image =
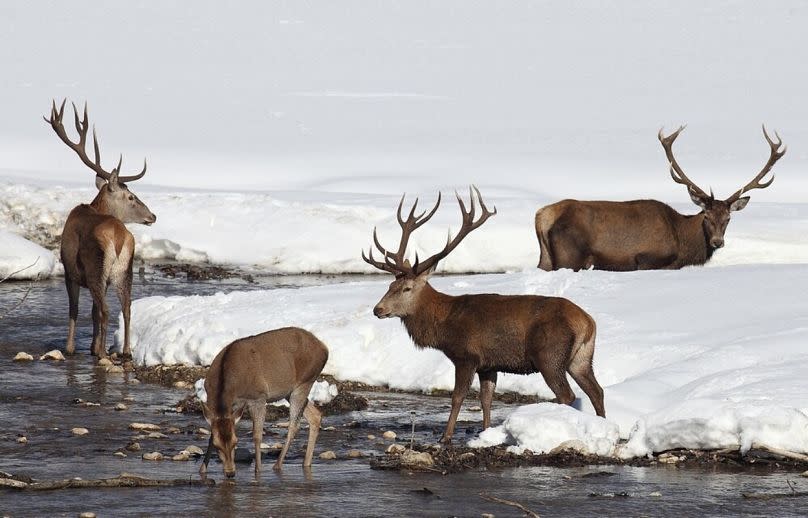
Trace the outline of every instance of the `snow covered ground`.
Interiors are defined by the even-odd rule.
[[[582,441],[590,451],[609,451],[616,434],[629,441],[616,454],[637,455],[674,446],[747,446],[756,441],[806,452],[806,316],[804,297],[808,283],[808,116],[806,63],[808,4],[793,0],[771,5],[753,1],[607,3],[597,2],[359,2],[267,3],[254,0],[224,11],[214,0],[198,2],[192,11],[182,2],[108,4],[79,0],[71,3],[7,1],[0,6],[0,33],[8,36],[0,49],[0,98],[6,100],[0,123],[0,276],[41,258],[24,276],[59,274],[59,264],[30,241],[54,247],[69,209],[94,197],[92,176],[41,120],[53,97],[89,102],[91,119],[97,123],[105,165],[122,151],[126,172],[147,155],[150,172],[131,187],[159,217],[154,227],[132,226],[139,257],[233,264],[275,273],[372,271],[358,256],[377,224],[382,242],[393,245],[398,237],[393,211],[402,192],[420,196],[423,204],[475,182],[499,214],[474,233],[440,266],[445,273],[485,272],[490,275],[436,278],[435,285],[453,293],[485,291],[566,295],[592,313],[600,326],[595,369],[606,390],[607,422],[594,417],[584,400],[585,415],[547,404],[521,409],[478,440],[540,451],[560,441]],[[369,310],[385,290],[386,281],[370,279],[348,285],[136,301],[132,337],[140,363],[209,362],[220,347],[237,337],[283,325],[303,325],[320,335],[333,349],[327,370],[339,377],[412,389],[451,388],[453,368],[439,352],[415,350],[398,323],[374,320]],[[732,219],[724,247],[705,268],[621,274],[535,271],[539,251],[532,224],[536,207],[561,199],[660,199],[687,213],[696,212],[683,187],[670,181],[656,131],[690,123],[675,145],[678,160],[697,183],[725,197],[751,178],[767,160],[767,149],[758,126],[764,121],[782,135],[790,150],[774,169],[778,179]],[[423,255],[444,243],[446,229],[458,227],[458,211],[448,196],[435,219],[412,238],[412,250]],[[502,376],[499,389],[550,395],[538,376]]]
[[[808,280],[808,267],[802,264],[692,268],[671,272],[545,272],[534,270],[508,274],[434,278],[433,285],[452,294],[490,292],[567,296],[592,314],[599,326],[594,371],[604,387],[608,421],[599,424],[586,397],[578,405],[591,417],[570,428],[577,433],[562,440],[579,439],[593,429],[603,430],[593,451],[602,452],[607,438],[615,449],[617,436],[608,431],[612,425],[627,442],[618,453],[636,455],[678,447],[700,448],[746,446],[754,442],[808,453],[808,389],[803,378],[808,365],[808,316],[803,299]],[[304,326],[324,340],[332,351],[325,372],[337,377],[411,390],[452,389],[454,366],[438,351],[416,349],[398,321],[373,318],[371,308],[384,293],[389,279],[308,288],[222,293],[208,297],[150,297],[133,304],[132,347],[138,364],[172,363],[208,364],[222,347],[236,338],[287,325]],[[568,419],[544,408],[530,428],[514,415],[496,432],[485,432],[479,444],[490,443],[493,437],[538,451],[535,435],[546,425],[547,433],[558,434],[552,419]],[[497,389],[553,397],[539,375],[501,375]]]

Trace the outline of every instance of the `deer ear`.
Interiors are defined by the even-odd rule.
[[[102,177],[97,175],[95,178],[95,183],[98,190],[101,190],[105,184],[109,183]]]
[[[742,210],[746,206],[750,199],[748,195],[740,198],[732,203],[730,206],[730,211],[738,211]]]
[[[690,191],[689,190],[690,197],[694,204],[695,204],[704,210],[707,210],[708,206],[708,205],[705,199],[697,194]]]
[[[117,191],[121,188],[121,184],[119,182],[118,170],[113,170],[110,176],[108,183],[108,187],[109,191],[113,192]]]

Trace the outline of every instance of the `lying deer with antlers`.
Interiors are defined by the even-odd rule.
[[[110,173],[102,167],[96,134],[93,128],[94,161],[88,157],[85,149],[89,124],[86,103],[81,121],[73,103],[74,123],[79,136],[78,142],[70,141],[63,124],[65,101],[58,110],[54,100],[49,118],[45,118],[59,138],[95,173],[98,193],[91,203],[78,205],[69,214],[61,236],[61,259],[64,266],[65,280],[69,301],[69,322],[66,352],[73,355],[75,348],[75,333],[80,287],[89,288],[93,299],[93,336],[91,353],[100,357],[106,356],[106,335],[109,313],[105,298],[108,286],[112,284],[116,289],[124,319],[124,357],[131,357],[129,328],[133,261],[135,243],[133,237],[123,223],[139,223],[150,225],[156,221],[156,216],[128,188],[126,183],[140,179],[146,174],[146,160],[141,172],[131,176],[120,175],[122,155],[116,167]]]
[[[660,130],[658,137],[665,151],[670,167],[670,174],[675,182],[686,186],[691,200],[703,210],[695,215],[682,215],[666,204],[655,200],[640,200],[620,202],[564,200],[538,209],[535,218],[535,227],[541,250],[539,268],[549,271],[562,268],[578,270],[591,268],[608,270],[676,269],[691,265],[702,265],[710,259],[716,250],[724,246],[724,235],[732,212],[743,210],[750,198],[743,193],[770,186],[774,178],[761,182],[787,150],[776,132],[777,142],[773,141],[763,127],[764,136],[770,147],[770,158],[757,176],[725,200],[716,199],[712,193],[707,194],[687,177],[673,155],[672,144],[684,128],[684,125],[665,138]]]
[[[477,187],[470,189],[471,204],[468,212],[462,199],[457,196],[462,216],[462,225],[456,236],[448,240],[443,250],[423,261],[416,256],[414,265],[404,258],[410,234],[424,224],[435,214],[441,201],[440,196],[432,211],[415,216],[417,199],[406,220],[402,216],[403,196],[396,215],[402,230],[398,251],[391,252],[381,245],[374,228],[373,241],[383,260],[374,259],[372,247],[367,256],[362,252],[363,259],[376,268],[394,274],[396,278],[372,312],[379,318],[399,317],[417,347],[440,349],[455,365],[455,379],[450,416],[442,441],[450,444],[460,409],[475,374],[479,377],[481,406],[483,410],[483,428],[489,427],[491,406],[498,372],[525,374],[540,372],[560,404],[570,404],[576,399],[566,377],[567,371],[588,396],[597,414],[605,417],[603,392],[594,375],[592,364],[597,326],[591,316],[565,298],[525,295],[480,294],[453,296],[436,291],[427,280],[440,261],[452,252],[466,236],[497,212],[487,210]],[[475,219],[477,203],[482,211],[480,217]]]
[[[261,445],[267,403],[287,398],[290,404],[290,417],[286,440],[274,467],[275,471],[280,470],[289,447],[298,430],[301,416],[309,422],[309,436],[303,466],[310,467],[321,420],[321,413],[308,399],[312,386],[326,364],[328,357],[328,348],[311,333],[299,328],[290,327],[270,331],[234,341],[219,352],[210,366],[205,382],[207,400],[203,405],[203,414],[212,428],[207,451],[199,472],[205,476],[212,447],[217,448],[227,478],[235,477],[234,454],[237,442],[236,425],[241,418],[245,408],[249,408],[253,424],[253,438],[255,449],[255,479],[259,478],[261,467]]]

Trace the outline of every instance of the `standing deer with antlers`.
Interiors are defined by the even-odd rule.
[[[96,134],[93,128],[94,161],[88,157],[85,149],[89,124],[86,102],[81,120],[73,103],[74,122],[79,138],[78,142],[70,141],[63,124],[65,100],[58,110],[54,100],[50,116],[45,118],[59,138],[95,173],[98,193],[91,203],[78,205],[69,214],[61,236],[61,258],[65,272],[65,280],[69,301],[69,322],[66,352],[72,355],[75,351],[75,331],[80,287],[89,288],[93,299],[93,336],[91,353],[99,357],[106,357],[106,335],[109,313],[105,298],[108,286],[112,284],[116,289],[124,319],[124,338],[123,357],[131,357],[129,327],[133,261],[135,241],[123,223],[139,223],[150,225],[156,221],[156,217],[125,184],[140,179],[145,175],[147,167],[145,160],[142,172],[131,176],[120,176],[122,154],[116,167],[110,173],[102,167]]]
[[[566,378],[567,371],[588,396],[597,414],[604,417],[603,392],[594,375],[592,364],[595,344],[596,326],[593,318],[575,304],[565,298],[525,295],[475,294],[453,296],[436,291],[427,281],[439,262],[451,253],[467,235],[497,212],[487,210],[477,187],[470,189],[470,208],[457,196],[462,216],[462,226],[454,238],[449,238],[443,250],[423,261],[416,256],[413,264],[404,258],[411,233],[431,219],[440,205],[440,194],[434,209],[416,216],[417,199],[406,220],[402,216],[403,196],[398,207],[397,219],[402,230],[398,251],[391,252],[381,245],[374,228],[372,240],[384,259],[374,260],[372,247],[367,256],[362,252],[363,259],[376,268],[394,274],[396,278],[372,312],[379,318],[399,317],[416,345],[422,348],[433,348],[442,351],[455,365],[455,378],[450,417],[441,441],[450,443],[461,406],[476,372],[480,382],[480,400],[483,413],[483,428],[489,427],[491,406],[498,372],[525,374],[540,372],[560,404],[571,404],[576,398]],[[478,203],[481,211],[480,218],[475,218]]]
[[[716,250],[724,246],[724,235],[732,212],[742,210],[750,200],[749,196],[742,196],[747,192],[768,187],[774,180],[761,181],[787,150],[776,131],[777,141],[773,141],[763,126],[764,136],[770,147],[770,158],[761,171],[748,183],[725,200],[716,199],[712,193],[707,194],[688,178],[674,157],[672,145],[685,126],[665,137],[660,129],[658,137],[665,151],[670,167],[670,174],[675,182],[686,186],[691,199],[703,211],[694,215],[682,215],[666,204],[656,200],[640,200],[620,202],[564,200],[538,209],[535,218],[535,227],[541,250],[539,268],[549,271],[562,268],[578,270],[591,268],[618,271],[648,269],[676,269],[691,265],[701,265],[708,261]]]

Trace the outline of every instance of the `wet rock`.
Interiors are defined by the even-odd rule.
[[[45,360],[64,361],[65,359],[64,355],[57,349],[55,349],[50,351],[39,357],[39,360]]]
[[[337,429],[333,426],[327,426],[320,429],[323,431],[334,431]]]
[[[468,408],[468,411],[473,412],[481,412],[482,410],[483,409],[479,406],[473,406]]]
[[[113,362],[108,358],[100,358],[96,364],[99,367],[108,367],[113,365]]]
[[[195,445],[191,445],[187,447],[186,447],[184,451],[187,451],[189,454],[194,455],[202,455],[205,453],[202,449]]]
[[[206,435],[204,436],[210,435],[211,432],[208,429],[204,428],[198,428],[197,433],[201,435]]]
[[[111,365],[107,367],[106,368],[106,372],[110,374],[121,374],[124,372],[124,368],[122,366],[118,365]]]
[[[26,436],[19,436],[16,440],[16,442],[21,444],[25,444],[29,441],[28,440]]]
[[[807,470],[803,472],[802,472],[800,476],[804,477],[808,477],[808,470]]]
[[[79,427],[75,427],[71,429],[71,433],[76,436],[83,436],[89,434],[89,430],[87,428]]]
[[[659,455],[656,460],[661,463],[670,464],[674,464],[685,460],[686,456],[679,457],[678,455],[668,452]]]
[[[577,452],[584,454],[588,454],[588,448],[582,441],[575,439],[570,440],[564,441],[551,450],[550,453],[552,455],[556,455],[566,451],[570,451]]]
[[[181,429],[177,427],[173,426],[166,428],[166,432],[169,434],[179,434],[181,433]]]
[[[369,434],[367,437],[368,440],[372,440],[371,441],[376,439],[376,436],[372,434]]]
[[[354,449],[352,449],[347,452],[347,457],[350,458],[359,458],[364,457],[364,455],[360,450]]]
[[[475,454],[472,452],[465,452],[458,456],[458,460],[461,461],[469,460],[475,458]]]
[[[33,356],[27,353],[23,352],[18,352],[13,359],[13,361],[17,362],[24,361],[31,361],[35,358]]]
[[[79,518],[96,518],[96,514],[88,511],[89,512],[83,512],[79,514]]]
[[[132,442],[126,446],[126,450],[133,452],[136,452],[141,450],[141,445],[137,442]]]
[[[481,516],[481,518],[495,518],[495,516],[494,514],[486,513],[482,513]]]
[[[124,452],[120,451],[117,451],[113,453],[114,456],[122,458],[126,458],[127,456]]]
[[[152,439],[163,439],[169,437],[165,434],[160,432],[152,432],[148,434],[147,438]]]
[[[433,457],[428,452],[418,452],[408,449],[401,454],[401,461],[402,465],[410,467],[430,467],[434,465]]]
[[[144,423],[134,422],[129,425],[129,429],[133,430],[142,431],[147,431],[151,432],[154,431],[158,431],[161,429],[158,425],[150,423]]]
[[[388,430],[389,431],[385,431],[382,435],[383,438],[389,440],[395,440],[397,436],[395,432]]]
[[[174,461],[186,461],[190,460],[191,456],[187,451],[181,451],[181,452],[173,456],[172,456],[171,460]]]
[[[649,493],[649,496],[652,497],[661,497],[662,495],[662,493],[658,491],[656,491]]]
[[[279,428],[288,428],[289,426],[289,422],[279,422],[281,423],[276,423],[275,426]]]
[[[142,455],[142,459],[148,461],[160,461],[164,458],[162,454],[158,451],[153,451],[155,452],[146,453]]]
[[[140,384],[140,381],[137,379],[135,378],[133,378],[128,381],[129,384]]]
[[[403,453],[406,449],[403,445],[397,444],[392,444],[386,449],[386,453],[391,454],[399,454]]]
[[[123,411],[128,410],[128,406],[122,403],[119,403],[115,405],[114,410],[119,411]]]
[[[322,460],[335,460],[337,457],[334,451],[329,450],[322,452],[318,457]]]
[[[172,385],[174,388],[183,389],[187,389],[192,387],[193,385],[186,381],[182,380],[173,383]]]
[[[130,402],[134,402],[135,400],[136,399],[132,396],[127,396],[123,398],[123,401]]]

